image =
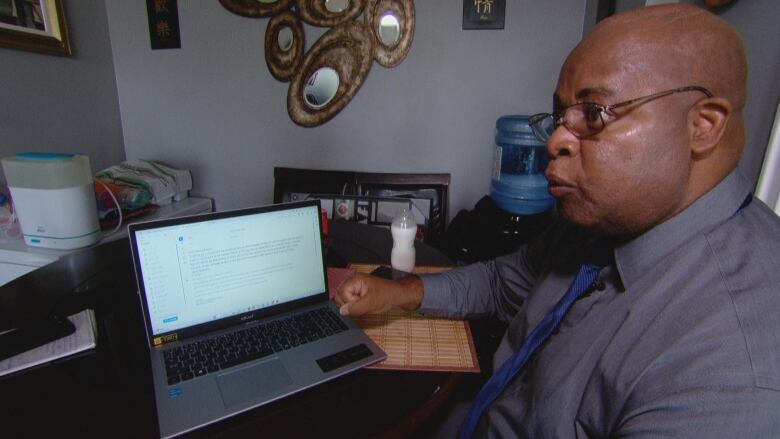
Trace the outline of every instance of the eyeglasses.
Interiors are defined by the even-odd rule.
[[[702,93],[709,97],[714,95],[706,88],[699,86],[686,86],[649,95],[610,105],[605,105],[589,102],[577,103],[553,113],[540,113],[530,117],[529,122],[534,134],[539,140],[546,142],[550,137],[553,131],[562,125],[575,136],[580,139],[589,137],[597,134],[605,128],[606,124],[605,118],[616,117],[612,110],[634,104],[642,104],[655,99],[682,92],[697,91]]]

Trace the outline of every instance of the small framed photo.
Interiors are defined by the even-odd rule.
[[[376,224],[391,225],[394,218],[403,208],[410,209],[411,203],[408,199],[388,199],[377,202],[375,220]]]
[[[0,0],[0,47],[4,47],[55,55],[68,56],[72,53],[63,5],[63,0],[28,0],[22,1]]]
[[[355,216],[354,208],[355,204],[355,199],[335,199],[334,202],[333,219],[353,220]]]
[[[505,4],[505,0],[463,0],[463,20],[462,29],[504,29]]]
[[[372,220],[371,215],[371,204],[368,200],[362,199],[358,199],[356,207],[356,221],[360,223],[368,224],[368,222]]]

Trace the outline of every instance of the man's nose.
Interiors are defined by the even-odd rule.
[[[554,160],[560,156],[572,156],[579,153],[580,139],[578,138],[566,128],[564,124],[560,124],[552,133],[547,142],[547,149],[550,160]]]

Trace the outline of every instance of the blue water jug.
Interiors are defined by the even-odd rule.
[[[548,160],[545,143],[535,137],[528,122],[528,116],[512,115],[500,117],[496,123],[494,164],[491,185],[490,196],[500,208],[516,215],[532,215],[547,211],[554,203],[554,199],[547,190],[547,181],[544,175]]]

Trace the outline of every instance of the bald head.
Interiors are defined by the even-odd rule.
[[[623,59],[627,62],[634,62],[635,68],[646,70],[638,73],[649,73],[664,85],[672,87],[693,84],[704,86],[716,95],[728,98],[735,110],[739,111],[744,107],[747,66],[743,45],[735,29],[717,16],[699,7],[685,4],[668,4],[633,10],[613,16],[600,23],[573,52],[572,56],[595,45],[602,45],[609,41],[630,48],[632,56]]]

